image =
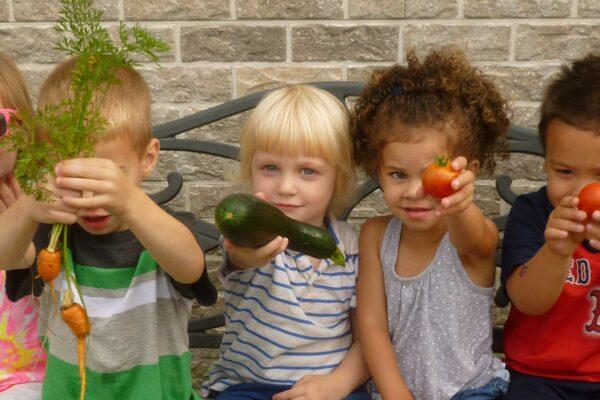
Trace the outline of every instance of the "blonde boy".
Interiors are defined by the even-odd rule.
[[[7,293],[15,300],[31,292],[35,253],[47,245],[51,223],[71,224],[69,246],[73,265],[92,326],[86,359],[87,379],[86,399],[196,399],[191,382],[191,355],[188,347],[187,326],[193,297],[208,303],[214,290],[205,278],[203,253],[191,229],[194,221],[190,214],[174,213],[156,205],[140,188],[142,179],[150,174],[157,162],[159,143],[151,134],[149,88],[134,69],[121,69],[115,72],[120,83],[109,88],[100,112],[108,122],[108,131],[98,138],[95,157],[62,161],[56,168],[56,179],[47,182],[53,203],[39,203],[28,197],[20,198],[3,216],[0,225],[0,264],[8,270]],[[54,310],[48,296],[42,296],[40,315],[41,334],[46,335],[49,356],[43,391],[43,399],[79,399],[79,379],[75,339],[62,320],[53,316]],[[72,59],[60,64],[45,81],[40,94],[40,106],[55,104],[70,96],[70,76],[76,61]],[[64,284],[60,275],[54,286],[60,294]]]

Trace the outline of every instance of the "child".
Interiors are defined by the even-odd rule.
[[[589,215],[578,209],[578,193],[586,185],[600,180],[600,54],[587,56],[562,69],[561,73],[547,88],[540,112],[539,133],[545,155],[544,168],[547,173],[547,185],[538,191],[518,197],[509,214],[503,243],[502,278],[512,305],[504,331],[504,346],[507,363],[511,371],[511,381],[508,395],[510,399],[544,400],[563,399],[600,399],[600,210]]]
[[[369,174],[379,180],[386,203],[393,215],[373,218],[365,222],[360,233],[360,272],[358,280],[358,326],[361,345],[376,387],[374,398],[393,399],[497,399],[506,391],[508,374],[503,365],[491,352],[492,332],[490,312],[495,271],[494,260],[498,235],[496,227],[473,202],[474,182],[478,169],[493,166],[493,151],[497,143],[502,141],[509,125],[505,102],[493,84],[470,65],[461,51],[445,48],[431,52],[421,63],[413,51],[407,53],[408,66],[395,66],[374,75],[357,102],[351,125],[359,162]],[[424,192],[421,175],[436,156],[449,156],[453,170],[461,173],[451,182],[455,193],[439,201]]]
[[[225,240],[226,262],[221,272],[224,283],[226,328],[220,351],[220,357],[213,367],[208,381],[203,385],[203,395],[221,400],[234,399],[370,399],[362,385],[368,376],[358,343],[353,341],[351,318],[354,306],[354,291],[357,268],[357,241],[351,226],[333,218],[333,213],[342,207],[353,190],[352,145],[347,130],[347,116],[344,106],[334,97],[325,91],[309,86],[290,86],[268,94],[253,111],[242,132],[241,145],[241,176],[250,186],[252,192],[275,205],[291,218],[330,230],[346,258],[346,266],[334,265],[331,260],[320,260],[286,249],[289,239],[278,237],[259,249],[243,248]]]
[[[31,297],[26,297],[14,303],[8,300],[4,289],[6,276],[4,270],[0,272],[0,400],[29,400],[40,399],[46,361],[46,357],[37,335],[38,315],[36,305]],[[10,133],[8,123],[20,112],[31,112],[31,103],[25,83],[15,64],[7,54],[0,52],[0,141]],[[13,204],[20,195],[19,187],[12,173],[16,156],[4,147],[0,147],[0,214]]]
[[[25,195],[1,216],[9,216],[10,229],[0,222],[0,266],[8,268],[7,289],[17,298],[31,292],[31,276],[36,274],[24,268],[33,267],[33,258],[22,258],[32,238],[36,251],[46,247],[51,223],[71,224],[68,245],[73,255],[74,268],[91,323],[86,359],[87,381],[86,399],[197,399],[191,380],[191,354],[188,348],[187,326],[194,294],[202,301],[211,288],[197,283],[204,269],[204,256],[191,229],[194,221],[186,214],[176,214],[157,206],[140,188],[142,178],[149,175],[157,162],[159,143],[151,134],[149,89],[139,74],[132,69],[123,68],[115,71],[119,84],[109,86],[100,112],[108,122],[108,131],[100,136],[95,148],[95,157],[62,161],[56,168],[57,178],[48,183],[53,203],[40,203]],[[40,333],[47,335],[48,361],[43,389],[43,399],[78,399],[80,392],[76,340],[63,321],[54,315],[55,306],[47,295],[42,297],[41,319],[47,323]],[[45,81],[40,94],[40,105],[56,104],[70,95],[70,77],[75,65],[75,58],[60,64]],[[59,293],[63,287],[60,275],[53,286]]]

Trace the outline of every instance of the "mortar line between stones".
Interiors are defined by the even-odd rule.
[[[343,18],[344,20],[348,20],[349,18],[349,7],[348,0],[343,0],[342,2],[343,14]]]
[[[509,42],[509,63],[510,61],[514,62],[516,59],[516,45],[517,29],[517,25],[512,25],[511,28]]]
[[[460,0],[458,1],[457,12],[457,18],[462,19],[464,19],[465,16],[464,11],[464,0]]]
[[[286,62],[292,62],[292,27],[290,26],[286,26]]]
[[[14,4],[14,0],[6,0],[8,6],[9,20],[9,21],[13,22],[15,21]]]
[[[398,28],[398,47],[397,62],[400,63],[404,61],[404,36],[403,38],[404,31],[404,27],[405,26],[401,25]]]
[[[232,99],[236,99],[238,96],[237,77],[237,63],[234,63],[234,65],[232,65]]]
[[[236,0],[230,0],[230,8],[231,20],[237,20],[237,7]]]
[[[570,18],[577,18],[578,16],[578,12],[579,0],[573,0],[572,4],[571,5],[571,13]]]
[[[119,21],[124,21],[125,19],[124,0],[118,0],[117,4],[118,8],[118,17]]]
[[[182,60],[181,39],[181,27],[175,27],[174,32],[175,38],[174,36],[175,54],[175,62],[178,64],[182,64]]]
[[[470,19],[437,19],[433,20],[415,19],[409,19],[400,21],[390,20],[263,20],[245,20],[241,21],[223,20],[156,21],[125,21],[129,24],[138,23],[142,26],[153,28],[196,27],[226,26],[263,27],[281,27],[288,26],[295,27],[311,25],[322,25],[336,27],[349,27],[372,26],[394,27],[400,24],[420,27],[430,25],[469,26],[487,27],[508,26],[515,24],[530,24],[544,26],[550,26],[559,24],[566,25],[591,25],[600,24],[600,18],[579,18],[575,20],[568,18],[542,18],[520,19],[516,18],[500,19],[468,18]],[[33,21],[21,22],[11,21],[0,23],[0,28],[14,28],[18,27],[35,28],[52,28],[56,22],[44,21]],[[109,27],[118,26],[119,21],[103,21],[102,26]]]

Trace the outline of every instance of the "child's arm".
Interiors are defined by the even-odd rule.
[[[468,161],[463,157],[459,157],[452,161],[452,169],[463,172],[452,183],[455,193],[441,200],[443,211],[446,218],[450,240],[461,256],[471,279],[476,283],[488,286],[493,283],[495,271],[494,259],[498,238],[498,231],[494,223],[483,215],[480,209],[473,202],[475,175],[470,171],[465,169]]]
[[[193,283],[199,279],[204,268],[204,255],[193,234],[180,222],[159,207],[111,160],[95,158],[84,158],[62,161],[57,168],[57,186],[83,192],[92,192],[95,196],[75,198],[68,196],[63,198],[64,202],[73,207],[85,209],[104,209],[122,220],[154,258],[164,271],[177,281],[183,283]]]
[[[236,245],[226,238],[224,241],[224,249],[227,255],[228,268],[236,269],[247,269],[260,267],[268,263],[278,254],[284,251],[287,247],[289,239],[279,236],[260,248],[253,248]]]
[[[368,379],[369,373],[357,338],[355,318],[355,313],[352,311],[353,343],[340,364],[331,373],[324,375],[307,375],[302,378],[290,389],[284,392],[279,393],[273,397],[273,400],[291,400],[295,399],[328,400],[344,399]]]
[[[366,362],[377,389],[384,399],[412,399],[412,396],[403,379],[401,372],[398,367],[395,353],[389,335],[387,319],[387,307],[382,266],[380,261],[379,252],[382,237],[390,217],[379,217],[367,221],[361,228],[359,243],[359,274],[357,284],[357,316],[359,339]]]
[[[572,255],[580,244],[583,237],[585,212],[576,209],[578,202],[577,197],[565,196],[550,214],[543,235],[544,242],[534,256],[513,271],[507,281],[506,289],[512,303],[523,313],[529,315],[541,315],[550,310],[562,292],[572,261]]]

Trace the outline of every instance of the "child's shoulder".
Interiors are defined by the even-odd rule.
[[[387,228],[390,222],[394,217],[393,215],[386,215],[382,216],[378,216],[368,219],[362,224],[360,233],[361,237],[367,237],[372,238],[377,237],[381,237]]]
[[[509,214],[509,221],[523,218],[530,219],[539,219],[544,221],[547,220],[554,207],[552,205],[548,197],[546,185],[538,190],[520,195],[516,198]]]

